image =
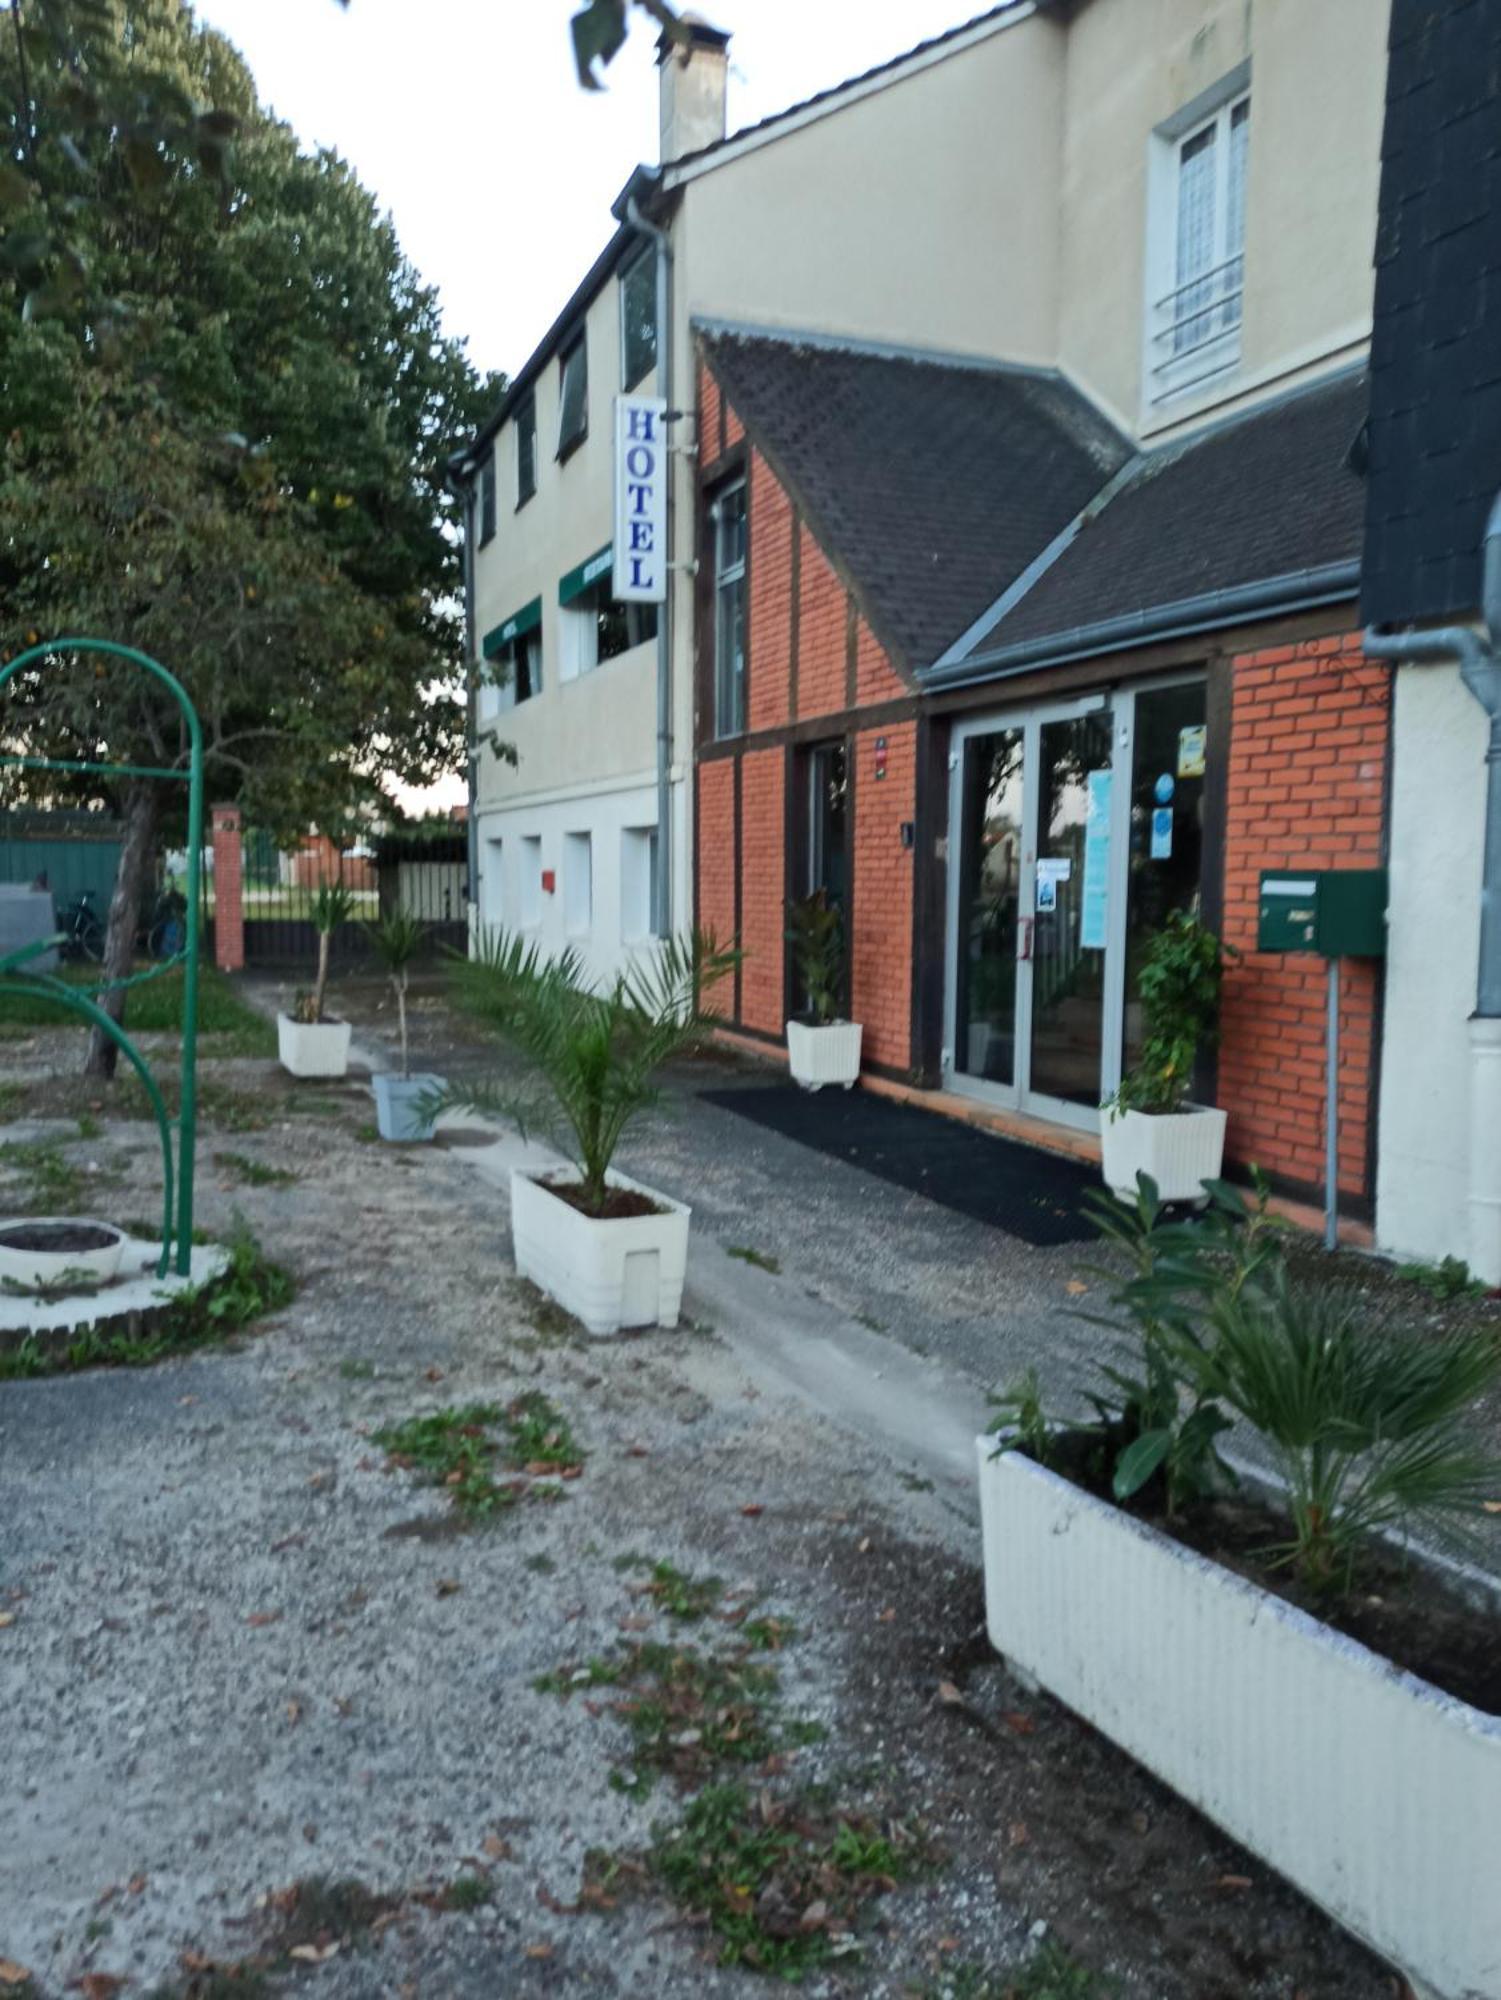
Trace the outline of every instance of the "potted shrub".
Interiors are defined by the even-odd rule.
[[[431,1074],[412,1075],[410,1069],[407,1000],[410,969],[425,941],[426,927],[418,918],[398,907],[365,927],[374,953],[388,975],[397,1001],[401,1063],[400,1073],[378,1072],[372,1078],[380,1137],[393,1142],[427,1142],[432,1138],[444,1080]]]
[[[685,1271],[690,1208],[615,1171],[612,1161],[630,1121],[658,1101],[657,1075],[665,1063],[698,1043],[713,1019],[706,1004],[710,989],[732,969],[737,956],[701,933],[660,944],[655,954],[593,991],[574,952],[548,960],[534,943],[493,929],[455,969],[460,995],[495,1027],[522,1060],[525,1075],[451,1090],[443,1101],[508,1117],[525,1138],[535,1129],[552,1138],[569,1157],[563,1170],[512,1169],[512,1225],[516,1268],[599,1336],[642,1325],[676,1325]]]
[[[1148,1175],[1165,1201],[1203,1200],[1203,1183],[1217,1179],[1222,1169],[1226,1114],[1223,1110],[1190,1102],[1196,1057],[1217,1035],[1223,972],[1233,955],[1208,928],[1187,912],[1173,910],[1148,945],[1140,980],[1140,1001],[1145,1029],[1140,1058],[1102,1109],[1102,1167],[1105,1184],[1122,1197],[1134,1196],[1139,1175]]]
[[[794,1079],[812,1092],[832,1083],[849,1090],[860,1076],[862,1027],[840,1017],[838,1010],[844,985],[846,960],[843,917],[822,888],[802,900],[789,903],[786,937],[792,949],[796,976],[806,1005],[806,1016],[785,1023],[790,1067]]]
[[[1086,1424],[1050,1424],[1032,1381],[1002,1402],[1001,1435],[979,1440],[987,1622],[991,1641],[1030,1682],[1040,1683],[1439,2000],[1494,1994],[1501,1960],[1501,1908],[1492,1877],[1501,1842],[1501,1653],[1495,1643],[1497,1596],[1475,1570],[1420,1554],[1410,1532],[1427,1514],[1476,1523],[1501,1490],[1501,1466],[1474,1445],[1472,1406],[1501,1377],[1501,1347],[1492,1328],[1446,1335],[1372,1320],[1368,1293],[1293,1278],[1261,1188],[1254,1204],[1216,1183],[1206,1218],[1171,1224],[1145,1179],[1133,1209],[1110,1203],[1106,1223],[1130,1266],[1114,1295],[1140,1342],[1137,1367],[1109,1372]],[[1276,1476],[1236,1478],[1217,1448],[1234,1418],[1256,1432]]]
[[[341,883],[324,883],[319,886],[309,915],[319,940],[315,983],[311,991],[299,991],[291,1013],[278,1013],[278,1043],[280,1063],[293,1075],[302,1078],[334,1078],[346,1075],[352,1030],[349,1023],[326,1015],[324,1007],[329,974],[330,944],[334,931],[351,917],[354,907],[353,893]]]

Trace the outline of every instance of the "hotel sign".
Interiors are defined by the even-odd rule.
[[[663,602],[667,594],[666,506],[669,459],[665,425],[666,405],[661,398],[622,395],[615,401],[615,504],[613,550],[613,597],[621,602]]]

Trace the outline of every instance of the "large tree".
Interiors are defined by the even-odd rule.
[[[248,73],[223,38],[197,27],[182,0],[47,0],[46,12],[0,45],[0,187],[10,226],[0,248],[0,635],[8,655],[34,635],[83,630],[142,647],[180,675],[204,719],[215,795],[241,797],[260,819],[284,827],[343,824],[379,794],[383,775],[421,785],[458,761],[463,731],[459,545],[454,501],[443,489],[443,455],[489,408],[497,385],[478,381],[370,196],[335,156],[301,154],[290,132],[260,111]],[[136,675],[61,661],[8,690],[6,746],[30,754],[172,766],[186,757],[172,706]],[[158,785],[130,780],[82,788],[121,814],[126,837],[106,943],[106,977],[125,972],[166,796]],[[90,1059],[108,1067],[107,1042]]]

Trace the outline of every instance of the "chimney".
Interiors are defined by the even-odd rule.
[[[687,12],[679,18],[687,40],[664,33],[659,37],[657,52],[660,75],[660,161],[664,164],[723,140],[726,135],[727,48],[730,36]]]

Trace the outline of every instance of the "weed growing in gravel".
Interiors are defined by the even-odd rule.
[[[567,1665],[536,1679],[534,1689],[564,1699],[604,1688],[616,1691],[608,1709],[628,1725],[632,1751],[627,1764],[610,1772],[611,1788],[635,1794],[649,1790],[659,1775],[672,1776],[681,1787],[699,1784],[725,1766],[763,1764],[783,1746],[786,1736],[774,1707],[779,1683],[775,1669],[752,1659],[748,1648],[717,1656],[692,1647],[645,1642],[620,1648],[579,1665]]]
[[[773,1255],[763,1252],[752,1246],[728,1246],[726,1254],[730,1257],[773,1275],[780,1275],[781,1271],[780,1261]]]
[[[1440,1303],[1449,1303],[1461,1298],[1483,1297],[1487,1289],[1483,1281],[1473,1278],[1465,1261],[1448,1254],[1439,1263],[1409,1262],[1398,1265],[1398,1275],[1411,1281]]]
[[[369,1361],[359,1357],[347,1356],[340,1360],[338,1372],[342,1380],[366,1380],[373,1379],[377,1373],[375,1365]]]
[[[0,1168],[18,1179],[18,1199],[26,1209],[40,1213],[65,1214],[76,1213],[91,1178],[97,1181],[100,1176],[87,1176],[82,1168],[64,1157],[55,1143],[34,1141],[8,1143],[0,1147]]]
[[[236,1151],[219,1151],[212,1156],[214,1165],[233,1179],[252,1187],[286,1187],[294,1184],[301,1178],[296,1172],[262,1163]]]
[[[241,1225],[229,1241],[230,1262],[217,1278],[165,1300],[160,1308],[119,1331],[89,1327],[62,1348],[29,1338],[8,1354],[0,1354],[0,1381],[100,1367],[139,1367],[216,1342],[263,1316],[286,1307],[295,1294],[295,1283],[285,1270],[264,1256],[254,1236]]]
[[[446,1911],[469,1912],[488,1904],[493,1898],[493,1885],[482,1876],[470,1875],[456,1878],[444,1891],[442,1902]]]
[[[581,1473],[584,1456],[566,1420],[542,1394],[533,1390],[508,1405],[480,1404],[444,1408],[377,1431],[373,1440],[388,1452],[393,1464],[422,1473],[429,1483],[444,1487],[458,1508],[479,1518],[508,1508],[523,1498],[560,1498],[561,1486],[533,1483],[541,1473],[567,1480]],[[519,1476],[498,1480],[494,1475],[498,1466]],[[506,1434],[500,1439],[491,1434],[498,1428]]]
[[[832,1807],[817,1793],[777,1799],[735,1783],[707,1788],[689,1803],[680,1825],[657,1829],[649,1856],[650,1871],[689,1918],[708,1924],[719,1935],[721,1965],[743,1964],[794,1982],[808,1971],[859,1948],[854,1929],[864,1906],[930,1860],[923,1828],[914,1822]]]
[[[103,1132],[102,1122],[91,1112],[87,1111],[78,1115],[76,1119],[78,1138],[82,1141],[93,1141],[101,1137]]]
[[[380,1139],[379,1126],[374,1122],[362,1122],[354,1127],[352,1135],[357,1142],[363,1144],[371,1144],[378,1143]]]
[[[1040,1945],[1024,1965],[1014,1971],[998,1973],[972,1965],[958,1965],[948,1969],[939,1979],[922,1988],[917,2000],[1104,2000],[1115,1986],[1074,1958],[1059,1942],[1050,1939]]]

